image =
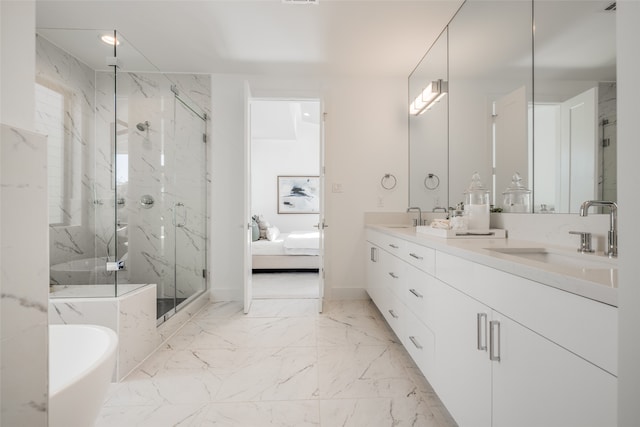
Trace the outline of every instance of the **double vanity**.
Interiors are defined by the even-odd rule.
[[[445,239],[417,233],[415,227],[371,225],[366,227],[367,292],[460,427],[616,426],[617,380],[617,263],[601,254],[584,254],[524,241],[485,238]]]

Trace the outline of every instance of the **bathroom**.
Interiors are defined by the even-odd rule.
[[[363,75],[325,78],[321,83],[316,78],[251,76],[254,95],[272,94],[285,88],[293,95],[316,92],[326,84],[328,161],[327,182],[342,183],[345,193],[328,194],[328,200],[327,275],[329,297],[337,299],[365,297],[362,287],[364,272],[351,266],[360,262],[361,235],[354,236],[353,230],[363,230],[365,212],[404,212],[408,204],[407,136],[406,116],[399,117],[397,112],[406,108],[406,79],[419,56],[396,77]],[[631,142],[637,133],[633,96],[638,94],[636,78],[638,64],[633,52],[638,9],[632,2],[620,2],[618,9],[618,45],[620,64],[618,71],[619,141],[618,169],[619,179],[620,287],[620,411],[631,419],[637,419],[633,390],[639,374],[633,363],[637,349],[633,331],[637,321],[638,296],[635,287],[637,248],[632,244],[638,232],[631,224],[633,212],[640,208],[634,194],[634,159],[638,158],[637,149]],[[3,70],[2,123],[24,129],[32,129],[33,106],[28,95],[33,89],[36,59],[20,54],[35,47],[36,4],[29,2],[2,2],[3,56]],[[223,176],[213,176],[213,190],[229,209],[216,209],[212,204],[212,235],[219,237],[226,244],[212,247],[209,254],[210,266],[218,275],[208,288],[212,299],[240,299],[243,291],[229,283],[239,283],[237,268],[232,262],[222,265],[229,253],[240,253],[243,244],[229,235],[229,224],[242,225],[238,204],[241,197],[233,188],[225,188],[224,182],[240,182],[242,155],[235,147],[219,147],[226,155],[213,159],[211,167]],[[48,250],[43,236],[47,236],[46,218],[38,217],[38,208],[27,209],[35,218],[22,215],[23,224],[13,219],[3,196],[2,260],[3,270],[9,266],[20,266],[21,283],[48,283],[48,261],[39,269],[25,268],[21,260],[26,252],[33,259],[40,259]],[[3,305],[3,325],[14,324],[21,318],[19,330],[3,330],[3,347],[32,349],[33,366],[42,365],[38,349],[45,345],[46,305],[49,288],[24,287],[25,299],[40,301],[40,305],[19,306],[23,314]],[[218,74],[212,80],[212,93],[225,94],[233,100],[243,95],[244,75]],[[240,100],[233,102],[220,98],[212,100],[213,108],[223,120],[238,122],[243,106]],[[385,173],[392,173],[400,179],[397,188],[389,193],[376,187]],[[26,245],[28,249],[16,260],[7,249],[13,232],[17,245]],[[524,228],[532,224],[544,227],[544,219],[533,214],[519,220]],[[46,380],[45,371],[33,368],[32,372],[35,390]],[[7,288],[10,276],[3,275],[3,295],[24,295]],[[361,164],[364,156],[370,166],[360,168],[357,174],[352,173],[353,164]],[[215,141],[226,130],[214,129],[210,137]],[[18,344],[18,337],[27,340],[30,344]],[[13,44],[5,47],[8,33]],[[13,360],[3,354],[3,363]],[[233,128],[237,136],[243,129]],[[397,41],[413,44],[415,40]],[[421,42],[423,54],[427,43]],[[231,161],[236,166],[229,170]]]

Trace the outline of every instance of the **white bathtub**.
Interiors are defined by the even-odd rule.
[[[84,427],[93,426],[103,404],[112,376],[115,364],[118,338],[114,331],[106,327],[94,325],[49,325],[49,427]]]
[[[114,278],[113,273],[106,271],[106,258],[87,258],[51,265],[50,270],[51,279],[54,284],[67,285],[81,285],[95,283],[114,283]]]

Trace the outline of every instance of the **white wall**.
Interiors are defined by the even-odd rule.
[[[639,112],[637,103],[640,98],[640,58],[637,53],[637,42],[640,38],[640,2],[623,0],[617,3],[618,93],[618,155],[619,235],[619,342],[619,387],[618,391],[619,405],[619,426],[637,426],[640,419],[640,406],[638,402],[640,394],[640,335],[638,331],[640,324],[640,245],[640,228],[637,224],[640,210],[640,200],[638,196],[638,162],[640,158],[640,145],[638,141],[640,130]]]
[[[10,1],[2,0],[0,4],[1,13],[0,36],[0,50],[1,54],[0,67],[0,122],[19,128],[33,130],[34,107],[35,43],[35,1],[28,0],[20,1]]]
[[[212,294],[214,299],[239,298],[242,294],[242,250],[244,242],[244,222],[242,210],[244,121],[243,114],[243,80],[250,81],[253,97],[317,97],[324,101],[327,118],[325,123],[326,215],[326,282],[329,298],[364,297],[364,262],[363,251],[364,213],[405,211],[408,201],[408,166],[406,77],[372,78],[283,79],[270,77],[214,75],[212,88],[213,100],[213,191],[211,204],[214,247],[212,251],[211,263],[213,270]],[[395,175],[398,181],[394,190],[384,190],[379,183],[386,172]],[[331,193],[332,184],[342,184],[342,193]]]

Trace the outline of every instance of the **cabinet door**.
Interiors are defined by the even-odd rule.
[[[494,313],[494,334],[499,333],[495,330],[499,327],[500,340],[494,344],[494,353],[499,353],[500,361],[493,362],[493,427],[499,427],[573,427],[599,427],[616,425],[617,378],[612,375],[508,318],[501,317],[499,313]]]
[[[488,344],[487,328],[491,313],[488,307],[443,283],[436,280],[433,287],[434,306],[437,311],[433,326],[436,339],[436,363],[433,379],[429,379],[443,402],[460,427],[489,427],[491,423],[491,372],[492,364],[489,359],[487,350]]]
[[[380,287],[381,262],[380,255],[380,249],[375,245],[367,241],[366,259],[366,288],[367,292],[374,302],[378,302],[378,291]]]

